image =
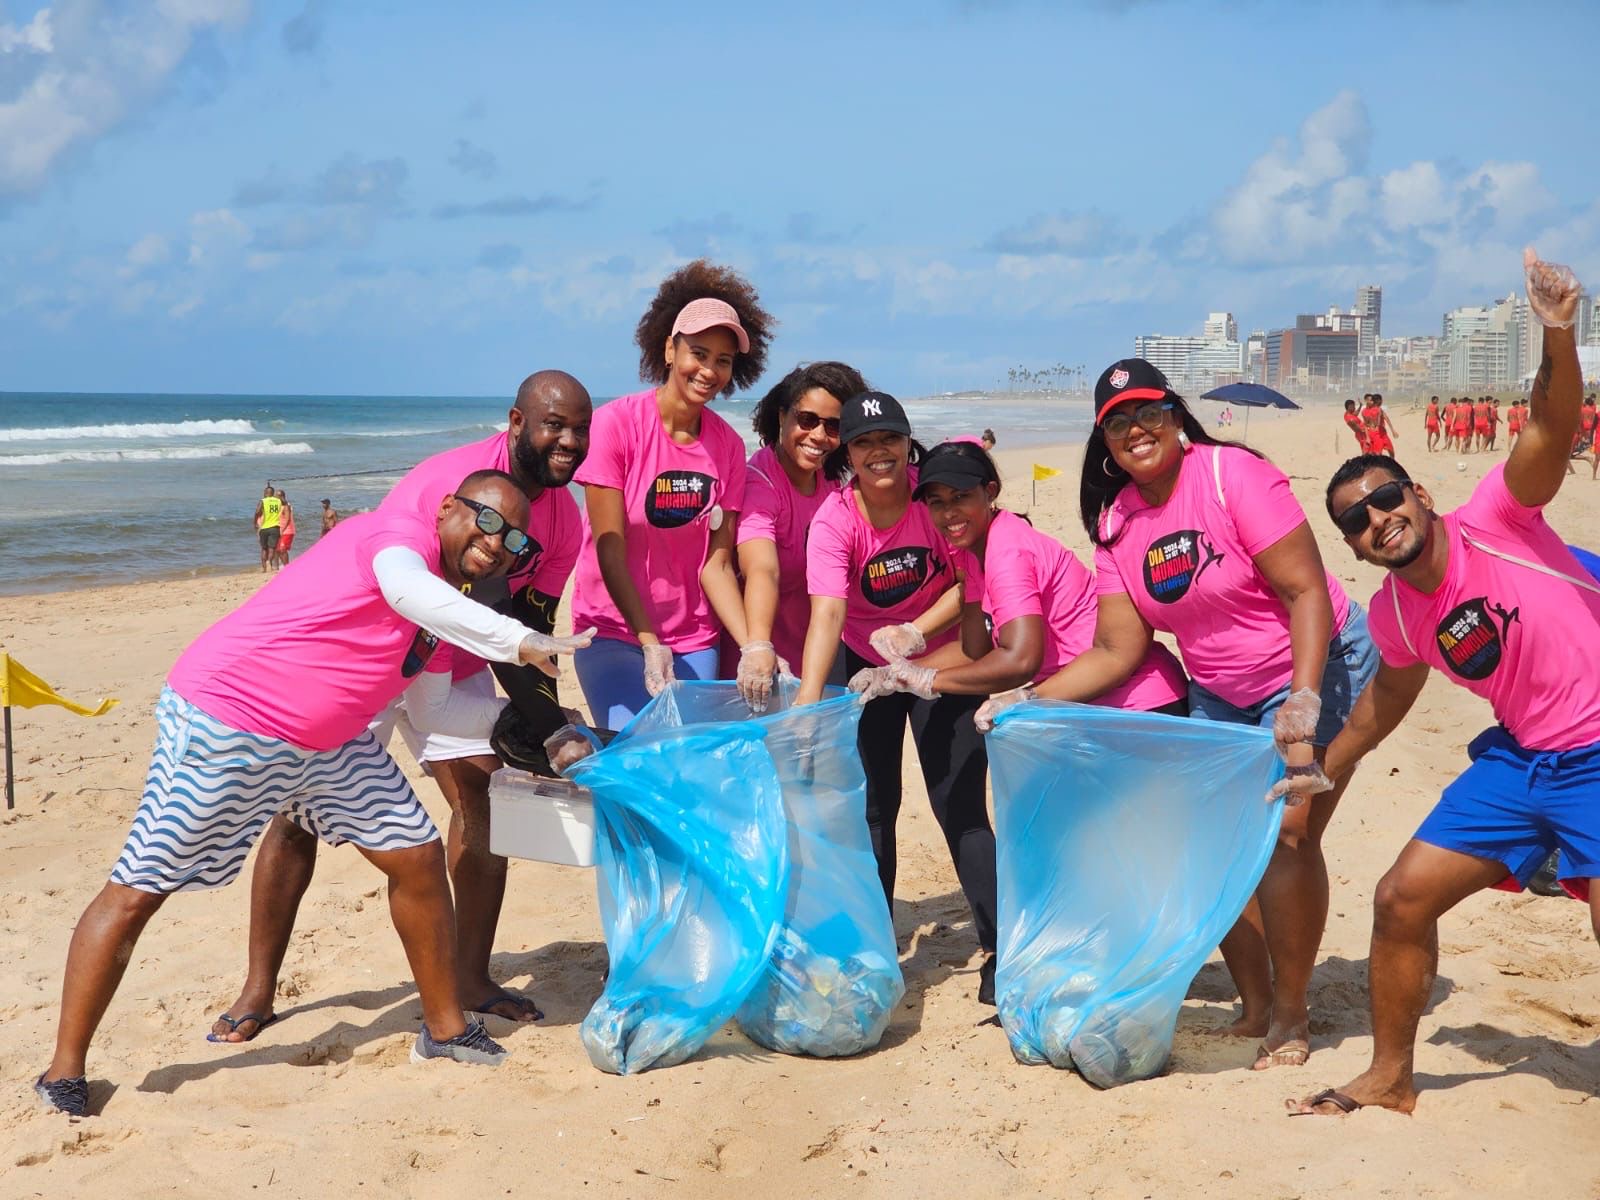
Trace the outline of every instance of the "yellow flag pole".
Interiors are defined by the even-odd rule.
[[[5,783],[6,805],[8,812],[15,809],[14,773],[13,768],[12,727],[11,706],[7,703],[3,708],[3,723],[5,743]]]

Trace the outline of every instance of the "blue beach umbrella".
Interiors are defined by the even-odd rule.
[[[1244,435],[1247,440],[1249,409],[1256,407],[1298,410],[1300,406],[1281,393],[1264,385],[1245,382],[1223,385],[1203,394],[1200,398],[1240,405],[1246,409],[1246,417]]]

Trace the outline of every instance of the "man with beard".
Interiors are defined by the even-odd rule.
[[[1392,458],[1368,455],[1346,462],[1328,486],[1327,509],[1358,559],[1386,568],[1388,576],[1369,605],[1371,631],[1383,661],[1326,754],[1324,769],[1296,768],[1273,790],[1293,802],[1325,789],[1400,724],[1434,667],[1491,703],[1498,722],[1467,747],[1472,763],[1449,787],[1377,887],[1369,968],[1374,1050],[1369,1070],[1343,1086],[1288,1103],[1290,1115],[1347,1113],[1368,1105],[1410,1112],[1417,1100],[1413,1071],[1417,1028],[1438,968],[1438,917],[1485,887],[1520,890],[1558,849],[1558,877],[1570,895],[1587,899],[1597,938],[1600,933],[1600,814],[1600,676],[1571,648],[1600,641],[1600,587],[1545,520],[1543,510],[1562,486],[1573,433],[1579,426],[1582,379],[1572,326],[1581,291],[1570,270],[1539,261],[1530,248],[1525,255],[1530,310],[1544,324],[1543,359],[1533,387],[1528,421],[1505,465],[1492,467],[1465,505],[1440,518],[1430,497]]]
[[[510,473],[529,498],[529,547],[503,579],[472,586],[471,596],[543,633],[552,632],[557,606],[582,542],[581,517],[566,487],[587,453],[593,404],[583,384],[565,372],[546,370],[530,375],[519,387],[506,432],[433,456],[417,466],[398,482],[376,511],[435,511],[452,484],[470,470],[493,469]],[[501,764],[488,740],[415,733],[416,724],[390,711],[377,727],[382,740],[390,722],[398,723],[415,757],[434,777],[451,809],[446,850],[456,911],[458,989],[468,1010],[522,1022],[542,1016],[532,999],[507,991],[489,977],[488,966],[505,887],[506,858],[490,854],[488,778]],[[316,839],[290,819],[278,815],[263,836],[253,877],[247,981],[235,1003],[217,1019],[209,1036],[217,1042],[247,1042],[273,1018],[277,979],[300,902],[315,869]],[[496,676],[512,701],[497,731],[514,722],[517,742],[534,748],[569,719],[557,703],[555,680],[537,669],[495,664],[493,678],[480,657],[441,644],[429,669],[451,671],[451,693],[492,698]]]

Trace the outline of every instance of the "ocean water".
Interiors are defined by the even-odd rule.
[[[313,543],[320,529],[320,499],[327,496],[342,514],[373,508],[405,471],[427,456],[503,429],[510,398],[18,393],[0,391],[0,595],[50,591],[155,578],[179,579],[250,569],[260,564],[252,513],[267,481],[284,490],[296,512],[297,550]],[[1088,428],[1088,406],[1083,398],[963,394],[906,401],[917,437],[926,443],[992,426],[1005,446],[1080,440]],[[754,446],[750,425],[753,397],[717,401],[716,408]]]

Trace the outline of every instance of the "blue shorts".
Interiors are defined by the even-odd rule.
[[[1312,743],[1320,747],[1326,747],[1342,729],[1349,717],[1356,699],[1376,674],[1380,658],[1369,633],[1365,610],[1352,600],[1344,626],[1330,641],[1321,687],[1321,711]],[[1191,680],[1189,686],[1190,716],[1228,723],[1252,725],[1271,729],[1277,711],[1289,696],[1291,688],[1285,687],[1249,707],[1236,706]]]
[[[1450,785],[1415,834],[1416,839],[1441,848],[1502,864],[1519,885],[1524,885],[1553,852],[1559,850],[1558,879],[1585,881],[1600,877],[1600,745],[1562,751],[1533,751],[1519,746],[1502,726],[1483,731],[1467,748],[1473,764]]]
[[[593,723],[604,728],[621,731],[650,699],[644,683],[644,654],[640,644],[597,636],[589,646],[575,651],[574,665]],[[718,677],[719,653],[717,645],[702,650],[673,656],[674,677],[680,680],[714,680]]]

